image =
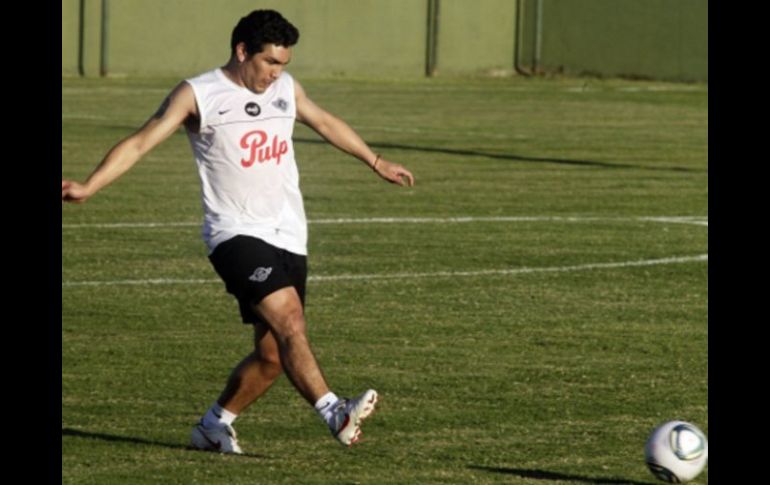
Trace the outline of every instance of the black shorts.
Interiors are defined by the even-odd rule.
[[[260,322],[266,323],[259,314],[254,312],[252,306],[270,294],[280,289],[294,286],[304,307],[306,279],[307,275],[307,258],[271,245],[260,239],[254,237],[239,235],[219,244],[209,258],[216,271],[225,283],[227,291],[238,300],[243,323],[252,324]]]

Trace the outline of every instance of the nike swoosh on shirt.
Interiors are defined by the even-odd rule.
[[[232,109],[227,109],[225,110],[221,110],[217,112],[219,113],[217,114],[222,115],[230,111]]]

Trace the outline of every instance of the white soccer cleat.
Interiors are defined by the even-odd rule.
[[[361,433],[360,426],[362,421],[369,416],[373,412],[378,399],[378,395],[376,391],[370,389],[355,399],[340,399],[335,410],[331,421],[329,425],[332,435],[344,445],[350,446],[359,440]]]
[[[238,454],[244,454],[238,444],[236,433],[232,426],[226,425],[222,427],[212,428],[207,428],[200,422],[192,429],[191,440],[191,446],[198,449],[208,451],[213,451],[221,453]]]

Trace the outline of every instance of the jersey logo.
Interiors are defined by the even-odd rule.
[[[271,144],[267,143],[268,137],[267,133],[261,130],[256,130],[245,133],[240,141],[240,145],[244,150],[248,150],[248,159],[244,158],[241,159],[241,165],[247,168],[252,166],[255,161],[262,163],[275,159],[276,165],[280,164],[282,156],[288,153],[288,143],[285,141],[279,141],[277,136],[273,136]]]
[[[247,114],[253,117],[259,116],[260,112],[261,114],[261,109],[259,105],[255,102],[250,102],[245,105],[244,109]]]
[[[286,112],[288,108],[288,103],[285,99],[281,98],[278,99],[272,103],[272,105],[283,112]]]

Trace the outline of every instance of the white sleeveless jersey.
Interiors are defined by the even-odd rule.
[[[273,245],[300,255],[307,255],[307,227],[292,140],[296,111],[293,79],[286,71],[261,95],[236,85],[218,68],[186,81],[193,87],[200,117],[199,132],[187,131],[199,172],[204,213],[203,238],[211,254],[218,244],[237,235],[246,235],[259,238]]]

